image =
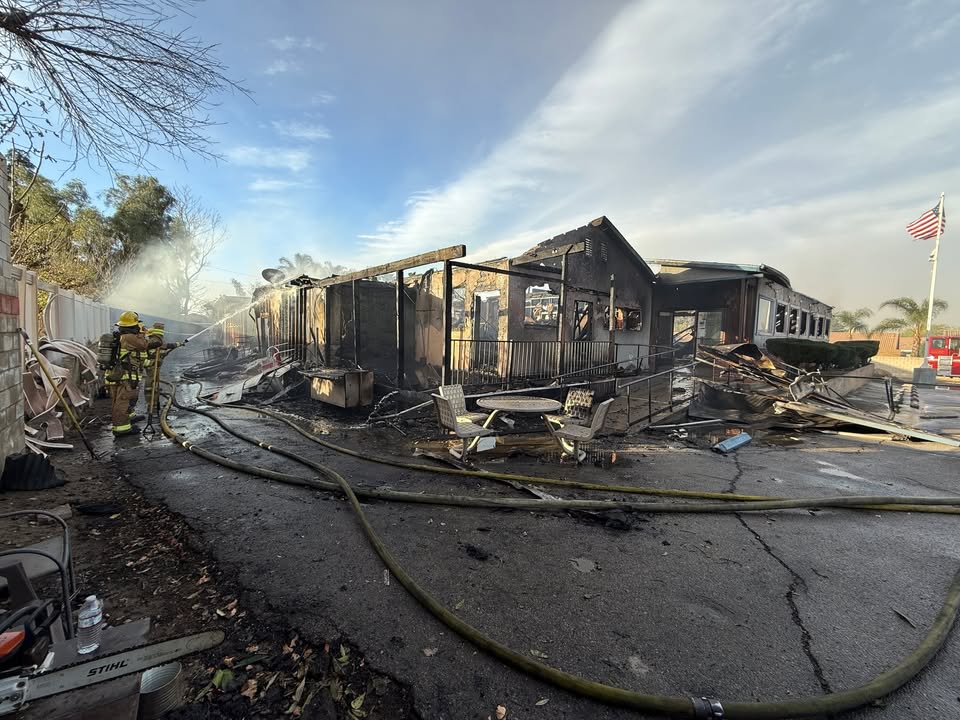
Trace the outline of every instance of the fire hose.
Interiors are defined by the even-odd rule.
[[[855,709],[891,693],[909,681],[928,665],[946,640],[960,611],[960,571],[955,575],[942,608],[921,643],[896,666],[858,687],[826,695],[787,701],[757,702],[728,702],[713,698],[657,695],[632,691],[589,680],[557,669],[519,653],[485,635],[453,613],[421,587],[399,564],[373,528],[360,505],[359,496],[381,499],[433,502],[459,506],[527,508],[531,505],[542,510],[579,509],[587,505],[589,509],[634,509],[649,512],[736,512],[804,507],[862,507],[866,505],[959,505],[960,498],[853,497],[701,503],[627,503],[600,501],[526,500],[499,498],[474,498],[442,495],[428,501],[426,495],[369,489],[354,489],[344,477],[332,469],[291,452],[245,435],[208,411],[181,405],[175,398],[176,387],[172,387],[159,417],[163,434],[189,451],[223,466],[280,482],[338,491],[346,497],[371,545],[389,570],[412,596],[439,620],[463,638],[512,667],[567,691],[605,703],[677,718],[748,720],[771,720],[833,714]],[[195,445],[172,429],[167,420],[169,409],[173,406],[208,417],[235,437],[305,465],[330,480],[325,481],[278,472],[227,458]]]

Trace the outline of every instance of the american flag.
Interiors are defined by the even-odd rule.
[[[945,211],[942,207],[942,203],[938,203],[938,206],[926,212],[920,217],[906,227],[907,232],[914,238],[920,240],[936,239],[938,232],[938,226],[941,233],[946,229],[946,220]]]

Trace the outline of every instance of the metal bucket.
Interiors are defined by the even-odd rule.
[[[161,717],[182,704],[184,695],[184,677],[181,664],[177,661],[145,670],[141,675],[140,698],[138,720],[154,720]]]

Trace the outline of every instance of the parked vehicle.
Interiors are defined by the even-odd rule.
[[[960,376],[960,336],[929,336],[927,343],[927,352],[926,359],[929,366],[937,370],[939,375],[947,375]]]

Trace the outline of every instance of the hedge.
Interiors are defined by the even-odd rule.
[[[766,350],[786,363],[795,366],[806,367],[810,366],[821,369],[839,369],[843,370],[856,368],[866,364],[870,358],[878,351],[879,341],[852,341],[833,343],[794,338],[772,338],[766,341]]]
[[[866,365],[870,359],[878,354],[880,341],[878,340],[849,340],[847,341],[839,341],[833,344],[851,348],[855,352],[860,366]]]

